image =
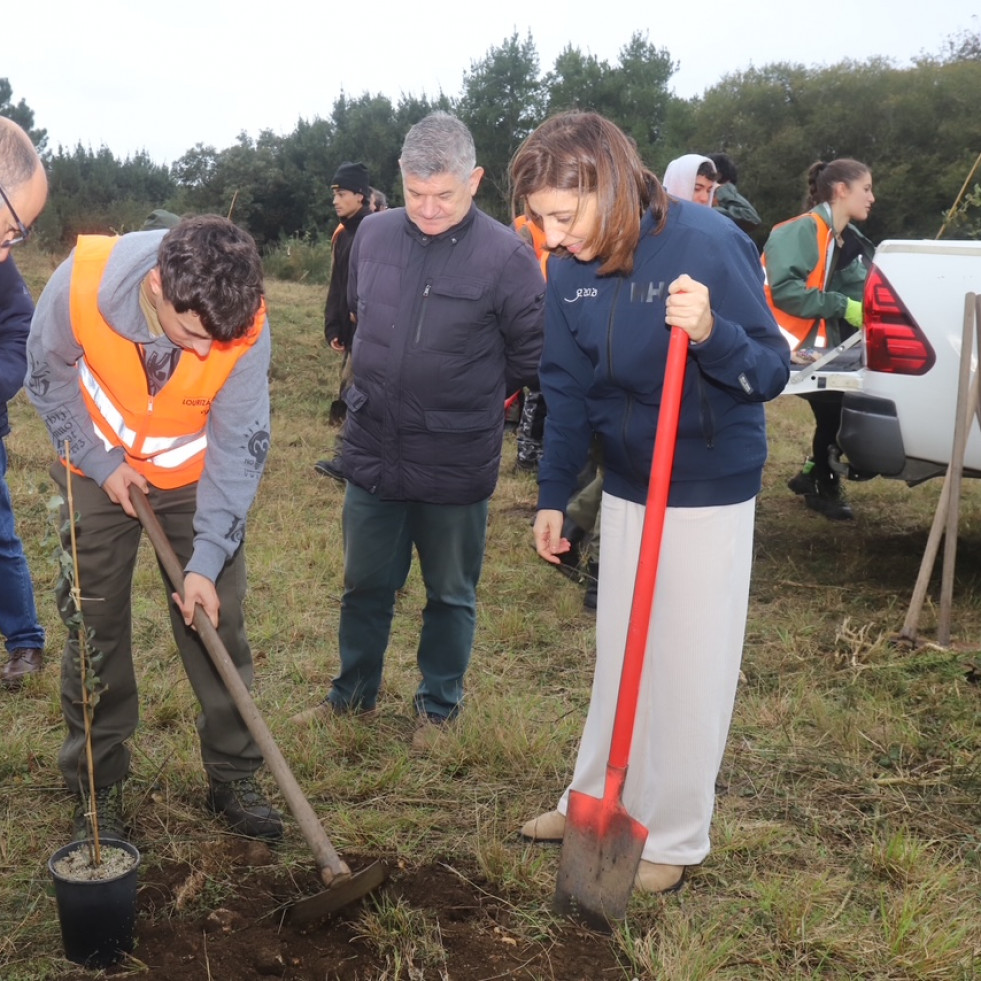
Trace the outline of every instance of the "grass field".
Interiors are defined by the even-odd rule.
[[[940,488],[939,482],[915,488],[879,480],[849,486],[857,521],[833,524],[806,510],[784,487],[809,442],[809,412],[799,399],[780,399],[768,407],[772,451],[758,510],[756,558],[741,686],[720,785],[712,852],[677,898],[634,897],[627,922],[612,938],[590,941],[611,947],[620,968],[604,977],[664,979],[976,979],[981,971],[981,487],[966,485],[956,571],[952,648],[934,646],[935,587],[921,618],[920,646],[909,650],[889,642],[903,621]],[[558,928],[549,912],[558,852],[517,843],[513,832],[526,818],[553,806],[568,777],[589,691],[594,622],[581,609],[581,589],[536,560],[529,535],[536,490],[532,477],[514,471],[514,436],[506,438],[499,488],[492,502],[487,554],[466,712],[428,756],[409,751],[421,588],[415,570],[398,603],[377,724],[341,720],[331,728],[298,733],[285,720],[323,696],[337,665],[335,639],[341,590],[340,485],[316,476],[311,466],[333,441],[325,419],[337,366],[322,344],[322,287],[272,281],[267,288],[273,325],[273,444],[249,528],[249,627],[257,664],[256,701],[341,852],[383,856],[401,870],[458,858],[509,903],[511,929],[525,947],[548,948]],[[61,737],[57,657],[64,636],[51,595],[49,443],[22,393],[13,404],[9,479],[49,638],[51,666],[20,693],[0,693],[0,976],[10,981],[75,977],[63,959],[45,862],[68,835],[70,805],[54,762]],[[202,814],[203,781],[194,728],[195,703],[175,657],[155,565],[145,545],[134,595],[134,631],[143,705],[128,793],[139,842],[152,843],[147,862],[183,861],[199,869],[220,827]],[[388,967],[364,978],[488,978],[440,967],[440,926],[375,904],[362,912],[358,930]],[[194,899],[168,909],[168,917],[190,921],[235,890],[235,874],[212,861]],[[308,863],[304,843],[294,831],[278,852],[286,868]],[[30,253],[23,264],[33,289],[42,286],[51,263]]]

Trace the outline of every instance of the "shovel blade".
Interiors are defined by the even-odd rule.
[[[381,862],[377,861],[366,868],[350,876],[339,876],[330,887],[316,894],[298,901],[288,908],[285,919],[291,926],[307,926],[322,919],[331,913],[355,902],[379,886],[386,879],[386,870]]]
[[[572,790],[569,799],[553,907],[553,911],[582,923],[594,930],[610,933],[615,922],[624,918],[649,829],[629,816],[619,799],[599,799]]]

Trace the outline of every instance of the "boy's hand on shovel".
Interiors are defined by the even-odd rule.
[[[705,285],[693,279],[688,274],[682,274],[669,285],[665,313],[665,320],[668,325],[679,327],[687,333],[692,343],[701,343],[708,339],[714,327],[714,316],[711,311],[709,291]]]
[[[134,518],[138,516],[129,496],[130,486],[134,486],[145,495],[149,492],[149,487],[145,477],[128,464],[124,462],[118,466],[102,484],[102,488],[112,502],[121,506],[126,514]]]
[[[200,605],[202,609],[214,627],[218,627],[220,606],[214,582],[205,577],[194,572],[186,574],[184,581],[184,594],[183,601],[176,591],[172,593],[173,600],[180,610],[185,623],[189,626],[193,626],[193,620],[196,606]]]

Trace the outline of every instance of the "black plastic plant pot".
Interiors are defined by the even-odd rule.
[[[95,880],[79,880],[67,878],[56,870],[55,865],[78,849],[88,847],[86,842],[73,842],[56,851],[47,864],[53,879],[65,955],[71,961],[92,968],[107,968],[133,950],[140,853],[131,843],[114,839],[101,839],[102,848],[120,848],[130,854],[134,860],[131,867],[111,878]]]

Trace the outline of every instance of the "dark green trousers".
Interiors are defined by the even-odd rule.
[[[131,638],[131,590],[142,529],[138,520],[131,518],[92,480],[72,474],[72,484],[81,595],[85,625],[92,635],[91,645],[102,657],[95,669],[100,696],[94,712],[93,743],[96,787],[103,787],[123,780],[130,770],[129,740],[139,721],[138,695]],[[215,780],[234,780],[252,773],[262,764],[261,754],[196,633],[186,626],[171,598],[172,587],[161,569],[165,597],[177,650],[201,708],[197,723],[204,768]],[[77,632],[70,626],[62,660],[62,707],[67,733],[59,755],[59,766],[69,788],[77,793],[87,780]],[[254,668],[243,621],[243,602],[246,590],[244,547],[240,547],[218,576],[216,587],[220,603],[219,634],[246,685],[251,686]],[[193,546],[193,520],[196,504],[196,484],[168,491],[152,487],[148,498],[183,567],[189,561]],[[59,463],[50,468],[52,476],[67,501],[64,467]],[[66,622],[72,611],[63,586],[59,588],[58,603]],[[62,544],[70,551],[66,529]],[[67,521],[67,508],[62,508],[62,522]]]

